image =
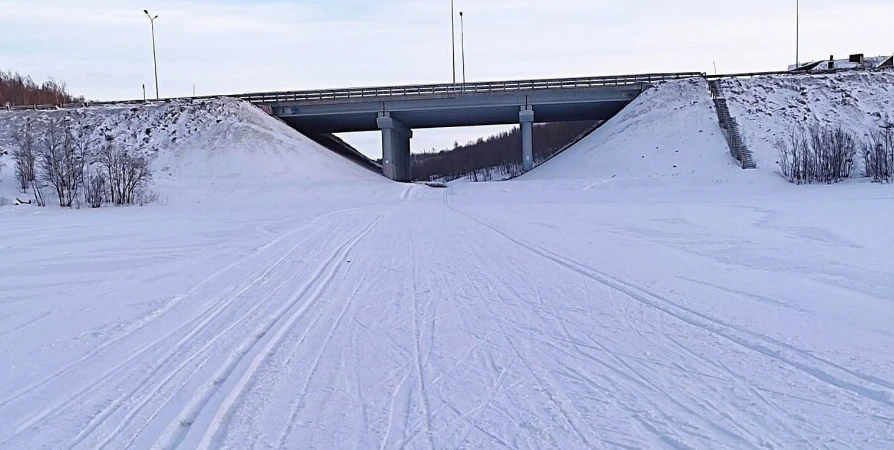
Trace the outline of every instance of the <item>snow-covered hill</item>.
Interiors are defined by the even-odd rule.
[[[715,110],[706,81],[699,79],[663,83],[645,92],[609,122],[573,147],[521,178],[527,180],[587,179],[695,178],[712,182],[740,179],[754,181],[755,175],[745,174],[732,159],[719,127]],[[737,121],[757,164],[757,173],[774,174],[778,171],[776,141],[792,129],[806,127],[812,123],[841,126],[863,140],[888,117],[894,120],[894,71],[848,71],[829,74],[801,75],[782,75],[727,79],[721,82],[732,114]]]
[[[731,172],[741,171],[730,157],[717,118],[706,82],[702,78],[664,83],[643,93],[620,113],[579,143],[523,177],[526,180],[560,179],[663,178],[687,176],[708,177],[725,177]]]
[[[230,198],[235,195],[245,198],[262,197],[275,187],[291,184],[346,182],[383,182],[382,178],[331,152],[247,103],[232,99],[184,100],[161,104],[88,108],[71,110],[24,112],[0,112],[0,151],[11,151],[14,145],[14,136],[29,120],[37,130],[54,117],[69,116],[82,127],[88,127],[95,141],[110,135],[117,142],[150,156],[154,167],[155,188],[163,199],[172,202],[199,200],[223,196]],[[12,197],[16,195],[11,164],[8,159],[0,180],[0,196]]]
[[[828,74],[772,76],[765,76],[722,80],[722,85],[732,114],[738,122],[759,169],[776,170],[778,157],[775,142],[791,130],[808,126],[812,123],[842,127],[861,139],[867,139],[870,131],[878,128],[886,117],[894,118],[894,70],[880,71],[846,71]]]

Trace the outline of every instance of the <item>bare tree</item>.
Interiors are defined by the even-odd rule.
[[[864,159],[865,175],[875,182],[890,182],[894,181],[894,123],[888,122],[879,129],[871,131],[869,141],[863,143],[863,153]]]
[[[109,199],[115,205],[131,205],[138,201],[140,197],[153,178],[148,159],[144,156],[136,154],[118,145],[109,137],[101,148],[97,158],[97,162],[103,172],[108,185]]]
[[[16,143],[16,147],[13,152],[16,178],[23,193],[25,193],[36,177],[36,153],[35,149],[36,143],[32,128],[29,121],[21,130],[14,135],[14,139]]]
[[[83,181],[83,185],[84,197],[86,204],[93,208],[99,208],[106,200],[107,185],[105,173],[100,169],[96,169],[86,166]]]
[[[40,163],[41,175],[44,181],[55,189],[61,207],[71,207],[77,197],[84,173],[85,157],[79,151],[70,121],[65,118],[60,119],[51,119],[41,140],[40,157]]]
[[[40,207],[46,207],[46,201],[43,193],[42,188],[37,180],[35,179],[31,181],[31,185],[32,191],[34,196],[35,204]]]

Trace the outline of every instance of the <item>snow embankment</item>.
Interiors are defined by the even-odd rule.
[[[719,127],[717,118],[706,81],[701,78],[663,83],[646,91],[617,115],[580,142],[523,177],[524,180],[575,179],[606,179],[696,177],[724,177],[732,172],[741,171],[729,154],[729,150]]]
[[[379,182],[381,177],[322,147],[264,112],[245,102],[225,98],[209,100],[182,100],[159,104],[118,106],[48,111],[0,112],[0,153],[10,153],[15,145],[14,137],[29,121],[37,131],[53,118],[68,116],[82,129],[87,130],[94,145],[99,146],[108,136],[118,144],[148,156],[152,162],[155,184],[153,188],[164,199],[171,202],[216,197],[230,198],[238,193],[240,197],[265,196],[277,188],[289,189],[295,184]],[[13,177],[12,163],[8,155],[2,156],[5,166],[0,174],[0,195],[9,199],[15,196],[17,191]]]
[[[841,126],[860,140],[867,140],[871,130],[878,129],[886,117],[894,119],[894,71],[845,71],[830,74],[767,76],[723,80],[722,84],[732,116],[738,121],[742,133],[759,169],[777,171],[778,151],[775,143],[794,129],[805,128],[815,123],[834,127]],[[862,160],[858,157],[857,165],[862,168]],[[858,169],[855,175],[859,176],[862,169]]]

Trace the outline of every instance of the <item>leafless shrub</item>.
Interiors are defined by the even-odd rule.
[[[113,139],[107,139],[97,156],[96,162],[104,172],[108,186],[109,200],[115,205],[130,205],[136,203],[138,194],[145,191],[147,186],[151,183],[152,175],[148,159],[116,144]]]
[[[86,203],[92,208],[99,208],[106,200],[107,185],[105,173],[101,170],[97,169],[93,169],[88,167],[84,176],[83,181],[84,198]]]
[[[135,203],[139,206],[145,206],[149,204],[156,203],[161,203],[159,196],[157,192],[146,189],[140,189],[135,195]]]
[[[13,157],[15,168],[15,175],[22,192],[26,193],[32,182],[36,177],[36,140],[30,122],[14,135],[16,146],[13,152]]]
[[[887,123],[881,129],[872,130],[869,140],[863,143],[863,149],[865,176],[869,178],[874,182],[894,182],[894,123]]]
[[[780,173],[790,182],[799,184],[816,183],[837,183],[851,176],[857,149],[857,140],[853,135],[840,127],[825,127],[818,124],[813,124],[805,130],[801,129],[794,129],[784,138],[777,141],[776,146],[779,151]]]
[[[61,207],[71,207],[77,197],[84,173],[85,158],[78,150],[71,124],[67,119],[52,119],[48,124],[47,128],[40,140],[40,152],[39,159],[41,175],[44,181],[55,189]]]

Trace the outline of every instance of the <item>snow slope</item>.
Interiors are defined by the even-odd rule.
[[[877,71],[846,71],[829,74],[770,76],[723,80],[724,93],[727,98],[731,114],[736,118],[759,169],[777,171],[778,152],[774,143],[791,129],[806,127],[815,122],[825,125],[842,126],[861,139],[867,139],[870,131],[879,127],[885,117],[894,118],[894,70]],[[863,167],[860,160],[857,167]]]
[[[666,82],[646,91],[617,115],[580,142],[557,157],[522,177],[527,180],[565,179],[658,178],[688,176],[721,178],[738,169],[730,157],[727,145],[721,133],[706,81],[700,79]]]
[[[93,140],[101,141],[104,136],[112,136],[115,141],[152,157],[155,173],[156,189],[165,200],[174,203],[212,201],[224,194],[231,201],[249,201],[253,198],[262,198],[276,186],[292,183],[312,184],[350,182],[383,183],[382,177],[363,169],[313,142],[282,123],[247,103],[232,99],[182,100],[161,104],[103,107],[43,112],[0,112],[0,149],[12,150],[14,143],[13,138],[27,120],[39,129],[49,118],[66,115],[82,126],[90,127]],[[4,188],[0,195],[15,196],[10,163],[1,182]],[[231,198],[238,193],[240,200]]]

